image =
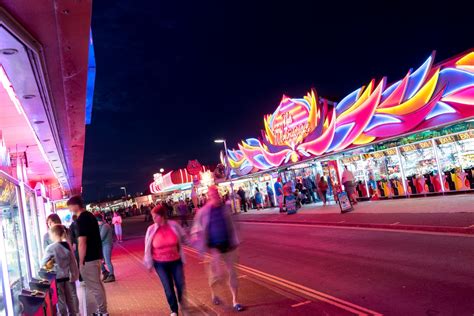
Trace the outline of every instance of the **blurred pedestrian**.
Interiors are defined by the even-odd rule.
[[[238,302],[238,284],[237,273],[235,265],[238,260],[238,249],[239,241],[237,235],[236,229],[232,220],[231,209],[229,204],[222,204],[217,187],[214,185],[209,188],[208,194],[209,198],[208,203],[197,212],[192,230],[193,239],[200,253],[209,252],[211,258],[208,272],[212,303],[217,305],[221,304],[221,300],[216,294],[216,285],[223,280],[223,275],[221,269],[221,262],[224,262],[226,268],[228,273],[230,290],[232,294],[233,305],[234,311],[240,311],[244,310],[243,306]]]
[[[58,296],[57,307],[61,316],[76,315],[79,313],[79,305],[75,283],[79,277],[79,272],[77,263],[70,244],[66,241],[67,237],[66,228],[61,224],[50,226],[49,232],[51,243],[46,248],[45,253],[41,262],[41,266],[44,266],[50,259],[54,259],[55,264],[57,296]]]
[[[321,177],[318,183],[319,191],[321,196],[322,202],[323,200],[323,205],[326,205],[327,201],[327,196],[328,184],[323,175]]]
[[[284,198],[283,192],[283,188],[282,181],[280,177],[278,177],[278,178],[274,185],[275,192],[277,199],[278,205],[281,213],[282,211],[283,213],[283,196]]]
[[[115,212],[114,211],[114,215],[112,219],[112,224],[114,225],[114,229],[116,237],[118,242],[122,242],[122,218],[119,213]]]
[[[347,165],[344,165],[344,170],[342,174],[341,181],[344,186],[344,190],[345,190],[349,198],[353,204],[357,204],[357,197],[355,191],[355,178],[352,172],[348,169]]]
[[[184,260],[183,247],[185,240],[185,233],[181,226],[175,222],[167,220],[167,209],[161,205],[157,205],[151,212],[154,223],[148,227],[145,238],[145,242],[144,265],[150,270],[154,268],[160,279],[164,289],[168,304],[171,310],[171,316],[178,316],[179,303],[183,309],[185,286],[185,282],[183,264]],[[174,288],[176,286],[176,293]]]
[[[274,199],[274,192],[269,184],[269,182],[267,182],[266,185],[266,189],[270,204],[271,207],[273,208],[275,206]]]
[[[99,227],[98,223],[93,214],[85,210],[84,203],[80,196],[73,196],[67,201],[67,205],[72,213],[78,215],[77,223],[78,227],[79,262],[80,273],[86,288],[86,300],[93,297],[98,307],[97,313],[100,315],[107,315],[107,300],[104,286],[101,281],[100,272],[100,266],[102,258],[102,248]],[[86,301],[86,306],[89,305]]]
[[[181,219],[181,226],[184,227],[189,227],[189,225],[187,221],[188,211],[188,207],[184,200],[180,199],[179,201],[178,208],[178,212]]]
[[[237,190],[237,195],[238,195],[240,199],[241,209],[242,210],[245,212],[247,212],[247,205],[246,194],[242,187],[239,187],[238,192]]]
[[[102,243],[102,249],[104,260],[101,265],[101,268],[103,276],[103,283],[115,282],[114,268],[111,260],[113,245],[113,233],[112,229],[110,225],[104,221],[103,217],[99,215],[96,218],[99,225],[100,235]]]
[[[256,188],[255,195],[255,201],[257,210],[262,209],[263,209],[263,196],[262,194],[259,190],[259,188]]]

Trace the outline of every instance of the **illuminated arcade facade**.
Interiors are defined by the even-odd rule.
[[[434,66],[434,53],[415,71],[409,71],[404,78],[390,85],[386,84],[386,78],[375,80],[349,94],[335,105],[319,97],[314,89],[302,98],[291,98],[284,95],[274,114],[264,116],[264,129],[260,138],[252,138],[242,141],[236,149],[228,150],[229,163],[234,178],[249,178],[256,174],[280,172],[288,176],[288,170],[305,169],[301,174],[293,172],[293,176],[327,175],[334,184],[340,183],[339,174],[345,164],[357,177],[359,197],[381,196],[385,197],[467,190],[474,189],[473,174],[474,158],[474,52],[472,50]]]
[[[90,25],[92,6],[90,1],[59,1],[53,2],[17,0],[2,2],[0,12],[0,315],[42,314],[44,303],[50,302],[49,309],[45,314],[51,315],[57,297],[51,294],[55,287],[39,286],[37,279],[46,277],[40,263],[44,247],[43,236],[47,233],[46,218],[51,212],[60,213],[61,201],[65,198],[82,192],[82,175],[86,124],[90,122],[95,72],[95,66]]]

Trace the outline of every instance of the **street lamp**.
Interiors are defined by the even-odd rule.
[[[162,169],[161,167],[159,170],[160,173],[163,173],[164,171],[163,167]]]
[[[235,200],[234,187],[234,186],[230,172],[230,165],[229,163],[227,149],[226,140],[224,139],[217,139],[213,141],[216,143],[223,143],[225,152],[224,153],[225,157],[226,171],[226,175],[228,170],[229,174],[229,176],[231,192],[233,207],[235,212],[237,212]],[[226,169],[228,169],[229,167],[229,170]]]
[[[121,187],[120,189],[124,190],[124,192],[126,199],[128,198],[127,193],[126,187]]]

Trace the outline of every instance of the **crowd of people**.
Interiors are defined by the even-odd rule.
[[[281,212],[286,212],[286,202],[290,197],[294,197],[297,210],[304,204],[309,204],[318,202],[322,202],[324,207],[328,203],[329,195],[333,192],[337,192],[340,188],[334,188],[327,176],[321,176],[317,173],[315,177],[309,175],[295,179],[290,179],[284,183],[280,176],[272,187],[269,182],[266,182],[264,192],[257,187],[251,192],[241,187],[238,188],[236,196],[238,203],[237,209],[246,213],[250,209],[262,209],[266,207],[275,207],[275,200]],[[357,204],[357,197],[355,189],[355,178],[351,171],[345,166],[342,175],[342,182],[345,191],[353,204]]]
[[[44,254],[41,265],[47,268],[54,268],[56,272],[56,281],[58,300],[57,306],[59,315],[79,315],[79,302],[77,293],[76,282],[80,280],[85,286],[86,292],[85,299],[93,298],[98,308],[94,315],[108,315],[106,293],[103,283],[115,282],[114,268],[112,262],[112,252],[114,241],[114,231],[118,242],[122,241],[121,227],[123,218],[115,211],[111,220],[114,230],[106,220],[104,214],[98,213],[94,214],[85,210],[85,206],[81,197],[76,196],[69,199],[67,204],[73,215],[73,221],[68,229],[63,225],[59,216],[55,213],[48,215],[47,222],[48,231],[43,238]]]
[[[48,232],[43,239],[45,254],[41,264],[45,266],[52,265],[56,268],[57,278],[58,307],[59,315],[77,315],[79,311],[79,302],[75,283],[79,280],[84,283],[86,291],[85,297],[94,299],[98,309],[95,315],[107,315],[107,298],[103,283],[114,282],[115,278],[112,256],[114,241],[122,243],[122,226],[124,217],[144,215],[146,221],[152,221],[146,232],[144,262],[146,268],[155,271],[161,281],[172,316],[177,315],[179,309],[186,310],[184,268],[185,261],[183,249],[183,245],[191,245],[203,254],[207,253],[211,257],[208,272],[211,302],[217,305],[222,303],[215,290],[216,285],[223,281],[222,262],[227,271],[229,288],[232,295],[232,306],[237,311],[244,310],[238,299],[238,283],[235,265],[237,261],[239,241],[236,228],[233,222],[231,203],[229,194],[220,195],[217,186],[210,186],[206,195],[200,196],[196,208],[190,199],[174,201],[168,200],[137,207],[136,205],[107,212],[87,212],[80,196],[71,197],[66,203],[73,215],[73,221],[69,228],[62,225],[60,217],[56,214],[49,215],[47,219]],[[272,187],[267,181],[264,195],[257,187],[253,196],[247,200],[245,192],[241,186],[236,194],[241,210],[245,212],[251,207],[258,209],[268,206],[274,206],[276,201],[280,211],[284,213],[289,200],[294,199],[298,208],[303,204],[321,201],[326,205],[329,183],[324,176],[313,178],[308,176],[295,181],[291,180],[284,183],[280,177]],[[354,175],[345,167],[342,177],[342,182],[349,198],[353,203],[357,203],[354,187]],[[190,215],[195,215],[191,228],[189,223]],[[172,216],[180,221],[169,221]]]

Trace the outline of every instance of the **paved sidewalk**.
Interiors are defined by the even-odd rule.
[[[240,221],[250,221],[315,224],[338,226],[349,226],[396,229],[403,229],[474,234],[474,194],[467,194],[463,195],[441,196],[434,197],[371,201],[361,202],[357,204],[352,212],[341,214],[339,207],[334,201],[331,205],[324,206],[320,203],[305,205],[294,215],[281,214],[278,209],[252,210],[247,213],[241,213],[235,217]]]
[[[143,252],[143,237],[138,235],[143,231],[140,227],[145,225],[142,216],[124,220],[124,230],[125,242],[116,246],[113,252],[113,259],[117,282],[105,284],[108,298],[109,311],[111,315],[170,315],[159,278],[154,274],[147,271],[141,264],[141,259]],[[241,314],[246,315],[351,315],[358,314],[359,310],[348,302],[340,302],[335,298],[327,299],[313,293],[307,289],[303,289],[260,271],[239,264],[240,300],[248,309]],[[224,287],[218,292],[225,304],[218,306],[210,305],[210,295],[204,270],[207,260],[201,258],[193,249],[186,249],[186,258],[185,271],[187,287],[188,307],[187,315],[236,315],[230,305],[231,299],[230,294]]]

